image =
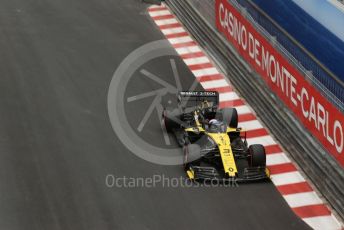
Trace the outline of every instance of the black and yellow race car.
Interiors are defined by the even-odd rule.
[[[165,108],[162,117],[167,132],[174,134],[179,145],[183,148],[184,156],[184,166],[188,177],[193,180],[225,180],[234,179],[237,181],[248,181],[261,180],[269,178],[269,171],[266,166],[266,156],[264,146],[256,144],[248,146],[246,139],[246,132],[238,127],[238,116],[236,108],[227,108],[219,109],[219,96],[218,92],[208,92],[196,91],[190,92],[184,91],[178,93],[178,104],[177,108]]]

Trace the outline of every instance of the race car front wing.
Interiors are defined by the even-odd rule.
[[[243,182],[256,181],[268,179],[270,178],[269,170],[265,167],[250,167],[244,168],[242,172],[235,175],[237,176],[233,177],[228,177],[225,173],[221,172],[218,171],[215,167],[195,166],[190,166],[189,171],[192,172],[192,179],[200,181],[216,181],[216,180],[220,181],[233,180],[233,179],[237,182]]]

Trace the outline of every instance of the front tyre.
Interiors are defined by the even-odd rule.
[[[250,159],[249,157],[250,162],[249,162],[251,167],[266,167],[266,154],[264,146],[259,144],[249,145],[249,149]]]

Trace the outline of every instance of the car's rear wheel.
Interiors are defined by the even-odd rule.
[[[250,166],[253,167],[265,167],[266,165],[266,155],[264,146],[259,144],[254,144],[256,145],[251,145],[249,146],[250,160]]]
[[[223,121],[228,126],[232,128],[237,128],[238,126],[238,114],[236,109],[234,108],[226,108],[219,110],[216,115],[216,119]]]
[[[163,121],[167,132],[171,132],[175,129],[180,127],[180,122],[178,122],[180,118],[180,114],[176,111],[172,111],[164,110],[163,115]]]
[[[201,148],[199,145],[195,144],[189,144],[184,146],[184,164],[187,168],[190,164],[196,165],[194,164],[199,164],[199,162],[202,156],[201,155]]]

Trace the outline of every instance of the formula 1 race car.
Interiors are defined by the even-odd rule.
[[[252,145],[248,146],[246,139],[246,132],[238,127],[238,117],[237,110],[233,108],[218,109],[219,103],[219,97],[218,92],[188,92],[184,91],[178,93],[178,108],[165,108],[163,112],[163,121],[167,132],[174,134],[179,145],[183,148],[184,156],[184,166],[188,177],[193,180],[225,180],[234,179],[237,181],[246,181],[261,180],[269,178],[269,171],[266,167],[266,156],[264,146],[260,145]]]

